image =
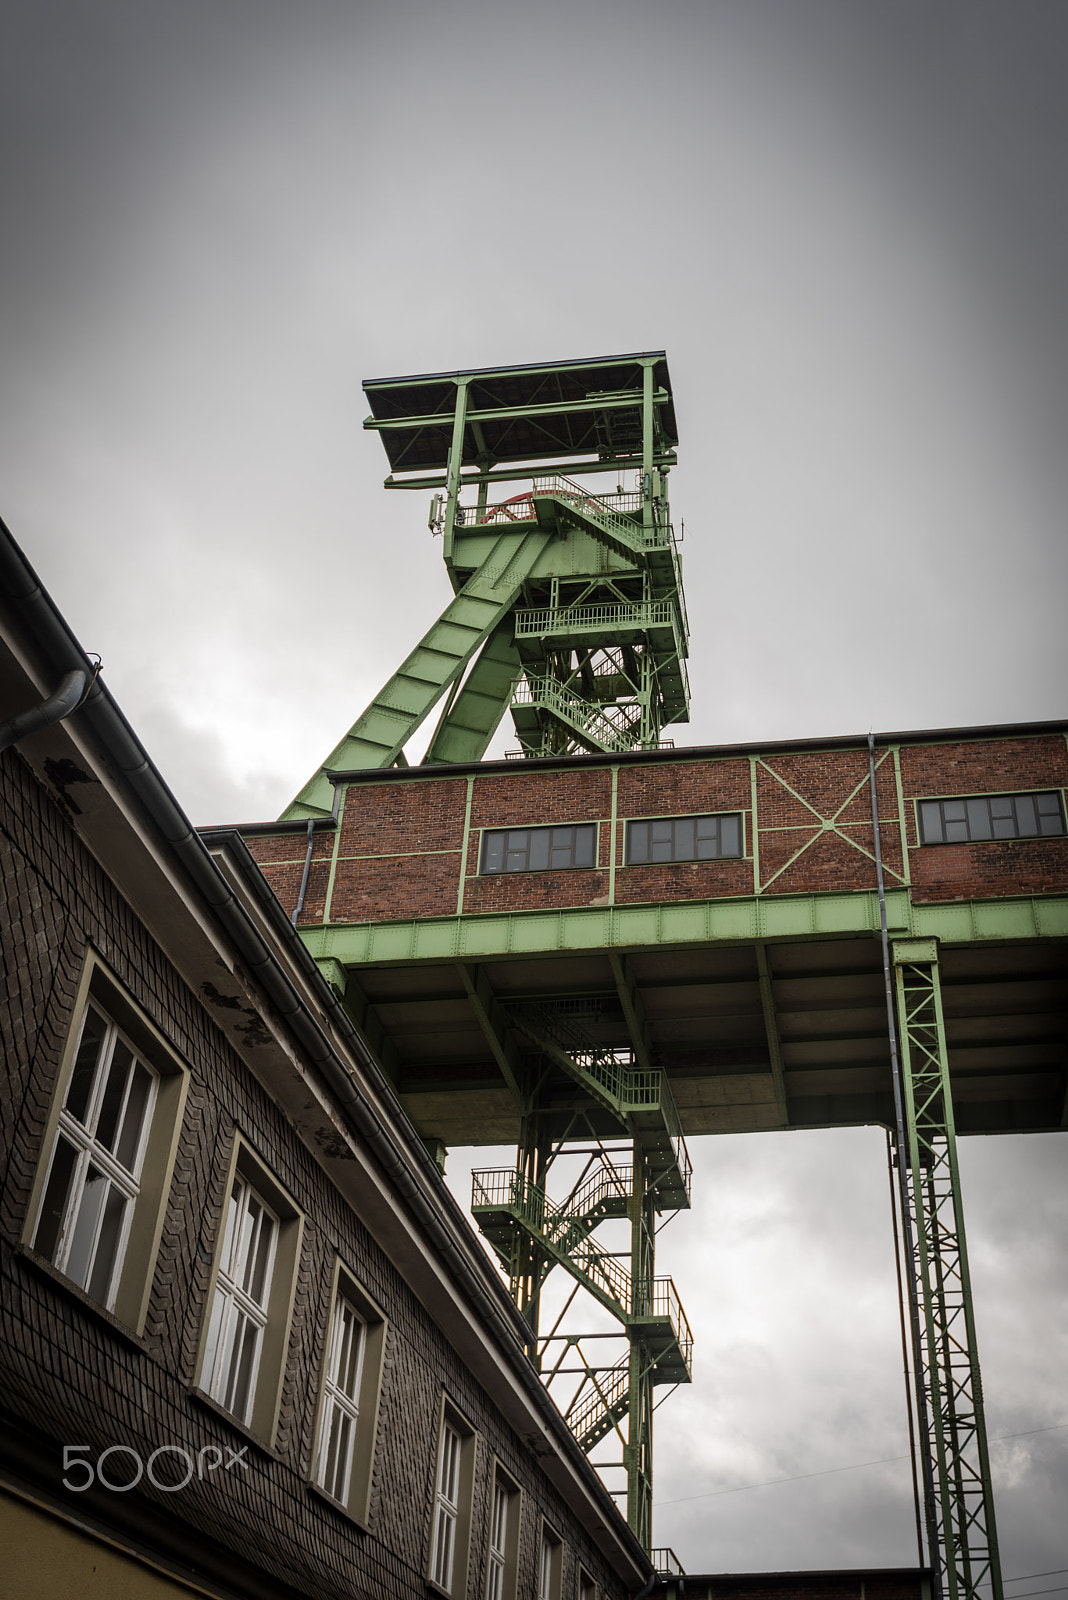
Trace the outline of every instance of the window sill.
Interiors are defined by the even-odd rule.
[[[470,875],[481,881],[488,881],[536,875],[542,876],[548,873],[608,871],[607,864],[602,866],[595,863],[580,865],[533,867],[480,871],[476,874]],[[445,1594],[449,1592],[438,1589],[436,1593]]]
[[[117,1335],[133,1348],[146,1355],[154,1354],[152,1348],[144,1337],[126,1324],[67,1277],[48,1260],[29,1245],[21,1243],[14,1246],[14,1257],[21,1265],[44,1278],[81,1307],[103,1322]]]
[[[187,1390],[190,1399],[224,1422],[258,1451],[267,1461],[280,1462],[283,1458],[270,1444],[204,1391],[194,1385],[190,1385]]]
[[[337,1500],[314,1481],[308,1481],[306,1486],[309,1493],[319,1501],[328,1506],[347,1522],[357,1528],[361,1533],[370,1534],[371,1530],[368,1523],[344,1504]]]

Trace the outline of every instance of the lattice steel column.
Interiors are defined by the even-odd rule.
[[[653,1380],[652,1363],[648,1360],[639,1325],[630,1326],[628,1436],[624,1456],[627,1473],[627,1518],[632,1531],[647,1551],[651,1548],[652,1526],[652,1400]],[[628,1209],[632,1232],[631,1253],[631,1312],[634,1319],[647,1316],[652,1312],[651,1298],[654,1275],[655,1210],[648,1183],[648,1165],[640,1144],[636,1139],[633,1149],[633,1185]]]
[[[895,941],[893,948],[908,1140],[908,1196],[915,1242],[912,1262],[920,1309],[920,1348],[917,1361],[918,1400],[927,1417],[934,1499],[928,1518],[939,1546],[944,1600],[1001,1600],[1002,1590],[977,1347],[970,1286],[943,1015],[936,940]]]

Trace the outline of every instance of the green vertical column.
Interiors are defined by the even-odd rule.
[[[630,1528],[647,1552],[652,1548],[652,1401],[653,1375],[641,1335],[641,1325],[632,1321],[628,1331],[630,1340],[627,1443],[623,1452],[627,1473],[627,1518]],[[639,1142],[635,1141],[633,1149],[633,1179],[629,1207],[631,1230],[631,1318],[641,1318],[651,1314],[654,1288],[654,1202],[649,1190],[647,1164]]]
[[[919,1404],[927,1418],[934,1505],[929,1508],[929,1525],[937,1541],[943,1600],[1002,1600],[1002,1588],[956,1146],[956,1139],[941,995],[937,940],[895,941],[893,949],[908,1145],[908,1196],[915,1244],[912,1263],[920,1312],[920,1348],[916,1377]]]
[[[527,1352],[536,1368],[540,1368],[538,1341],[540,1309],[540,1291],[544,1275],[545,1258],[532,1237],[522,1227],[516,1227],[513,1234],[510,1273],[510,1289],[518,1309],[530,1328]],[[537,1205],[536,1196],[541,1196],[543,1206],[548,1150],[541,1117],[535,1108],[522,1115],[516,1156],[515,1199],[526,1211],[536,1225],[540,1226],[541,1218],[533,1215],[531,1207]]]
[[[448,459],[446,493],[446,511],[443,540],[443,553],[446,563],[450,562],[453,552],[454,533],[459,492],[467,402],[468,380],[465,378],[458,382],[451,443]]]

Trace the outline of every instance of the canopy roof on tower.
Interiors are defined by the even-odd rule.
[[[445,469],[452,438],[458,391],[466,383],[467,392],[461,465],[488,467],[496,464],[580,457],[630,460],[642,453],[643,371],[652,366],[655,452],[664,463],[679,440],[665,352],[653,351],[541,364],[365,380],[363,385],[372,409],[363,426],[380,432],[392,471],[403,473]]]

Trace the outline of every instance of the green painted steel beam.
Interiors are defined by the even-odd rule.
[[[476,762],[481,759],[506,711],[521,670],[518,648],[514,640],[513,613],[508,611],[489,637],[457,695],[447,706],[423,758],[423,764]]]
[[[642,997],[634,981],[628,960],[615,952],[611,952],[609,958],[612,973],[634,1055],[639,1067],[648,1072],[651,1067],[649,1036],[645,1018]]]
[[[565,402],[534,403],[524,406],[481,409],[469,409],[466,413],[466,424],[563,415],[625,409],[641,409],[643,402],[642,393],[636,389],[630,397],[616,396]],[[452,422],[452,412],[439,412],[420,416],[379,419],[370,416],[363,421],[364,430],[379,432],[409,430],[424,427],[440,428]],[[661,388],[653,393],[652,404],[659,407],[669,405],[672,397]]]
[[[766,945],[761,941],[756,946],[761,1001],[767,1039],[776,1102],[782,1118],[783,1126],[789,1126],[789,1114],[785,1086],[785,1073],[780,1033]]]
[[[522,1088],[523,1070],[519,1052],[515,1044],[507,1015],[496,998],[484,970],[479,967],[457,963],[457,970],[483,1033],[520,1112],[527,1111],[528,1097]]]
[[[483,960],[557,953],[699,945],[715,941],[736,944],[821,937],[879,935],[879,901],[875,891],[814,895],[771,895],[712,900],[483,914],[349,925],[337,924],[299,929],[313,956],[336,959],[347,967],[428,961]],[[933,936],[950,945],[1068,937],[1068,895],[911,906],[907,889],[886,891],[888,926],[894,936]]]
[[[609,355],[543,363],[521,363],[516,365],[484,367],[453,371],[366,379],[363,383],[364,391],[397,391],[424,386],[431,383],[454,383],[464,379],[469,381],[479,379],[497,380],[508,377],[524,380],[567,373],[573,374],[591,369],[598,370],[612,367],[633,368],[650,364],[654,367],[667,359],[665,350],[619,352]]]
[[[643,457],[630,453],[592,461],[572,460],[568,462],[568,470],[579,476],[611,472],[640,471],[643,467]],[[460,489],[477,486],[483,483],[501,483],[530,479],[534,472],[542,469],[527,465],[463,474],[459,481]],[[386,489],[432,490],[446,488],[449,480],[443,473],[437,473],[405,479],[396,479],[391,473],[383,482]],[[677,453],[673,450],[658,450],[653,453],[653,467],[666,469],[677,465]],[[444,421],[451,420],[448,413]]]
[[[389,680],[319,770],[283,814],[283,818],[329,814],[333,794],[328,774],[331,769],[389,768],[442,695],[465,668],[514,603],[550,535],[536,528],[501,534],[488,561],[474,573],[395,674]]]

